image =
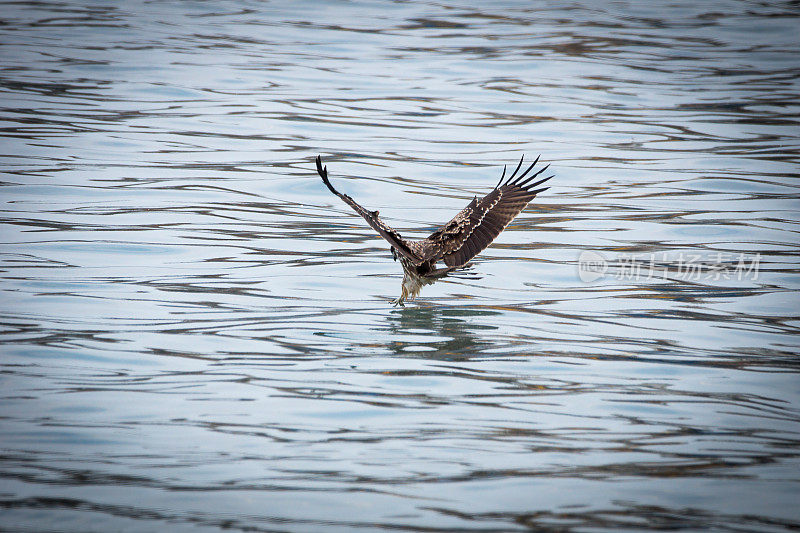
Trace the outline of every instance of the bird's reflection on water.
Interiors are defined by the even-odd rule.
[[[402,338],[410,332],[414,332],[416,337],[428,337],[424,340],[405,341],[399,340],[388,345],[395,354],[407,356],[417,350],[423,356],[456,360],[467,359],[494,345],[486,331],[497,330],[497,326],[476,323],[469,318],[501,315],[498,311],[469,307],[451,307],[417,305],[401,308],[396,308],[386,315],[386,323],[373,329],[382,333],[390,333],[393,338]]]

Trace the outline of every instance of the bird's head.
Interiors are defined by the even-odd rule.
[[[396,259],[398,258],[396,249],[393,247],[391,247],[391,251],[393,258],[394,261],[398,260]]]

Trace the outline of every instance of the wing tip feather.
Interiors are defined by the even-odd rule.
[[[534,167],[539,161],[541,155],[537,155],[537,156],[533,163],[526,168],[523,173],[518,176],[512,183],[511,179],[506,185],[517,186]]]
[[[512,174],[509,177],[505,184],[506,185],[508,185],[510,181],[514,178],[521,167],[524,160],[524,154],[523,154],[516,168]]]
[[[339,192],[333,187],[328,178],[327,166],[323,167],[321,157],[319,154],[316,159],[316,169],[318,173],[329,190],[334,194],[338,196],[341,196]]]
[[[538,164],[542,154],[537,155],[533,163],[526,168],[521,174],[517,175],[521,167],[524,160],[524,154],[523,154],[514,172],[504,181],[506,173],[506,167],[504,164],[504,169],[499,182],[494,189],[507,186],[512,186],[523,187],[534,178],[539,175],[550,166],[550,163],[526,179],[527,174]]]
[[[539,171],[533,175],[528,178],[525,182],[515,185],[515,186],[525,190],[529,190],[534,188],[544,183],[556,175],[551,175],[544,178],[534,183],[529,183],[549,167],[549,164]]]

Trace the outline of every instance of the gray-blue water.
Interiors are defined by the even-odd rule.
[[[63,2],[4,2],[0,7],[0,290],[0,529],[4,531],[598,531],[678,529],[717,531],[779,531],[800,528],[800,256],[800,172],[800,11],[796,2],[497,2],[476,9],[467,2]],[[319,181],[312,161],[321,153],[336,185],[412,239],[423,237],[497,182],[503,166],[540,154],[556,175],[551,184],[463,274],[428,287],[403,310],[389,305],[400,293],[401,270],[385,242]]]

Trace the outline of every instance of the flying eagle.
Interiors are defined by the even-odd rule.
[[[426,238],[419,241],[406,240],[379,218],[379,211],[368,211],[347,195],[337,191],[329,181],[326,167],[319,156],[315,159],[317,171],[328,189],[355,210],[383,238],[390,243],[393,257],[401,263],[404,273],[400,297],[393,301],[393,305],[404,305],[404,300],[416,298],[423,286],[430,284],[456,269],[464,266],[475,256],[486,248],[538,193],[545,191],[548,187],[536,188],[554,176],[532,181],[550,166],[545,166],[526,178],[528,174],[539,161],[539,157],[523,172],[518,176],[524,157],[520,161],[514,173],[505,181],[506,167],[497,186],[488,194],[480,199],[476,197],[449,222]],[[443,261],[446,266],[442,268],[435,268],[438,261]]]

